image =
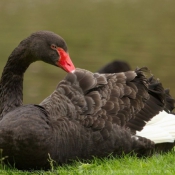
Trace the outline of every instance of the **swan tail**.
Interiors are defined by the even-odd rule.
[[[151,120],[152,121],[147,122],[146,126],[144,127],[142,131],[137,131],[136,135],[139,136],[145,137],[149,139],[155,143],[155,144],[162,143],[174,143],[175,139],[175,115],[166,113],[165,111],[162,111]]]

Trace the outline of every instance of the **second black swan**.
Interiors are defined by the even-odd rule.
[[[3,71],[0,83],[0,147],[3,151],[1,156],[8,157],[4,160],[20,169],[44,169],[49,168],[49,155],[56,163],[61,164],[66,163],[77,158],[82,159],[88,159],[94,156],[101,157],[107,156],[108,154],[121,155],[125,153],[135,152],[139,156],[150,155],[156,144],[149,139],[135,135],[136,131],[145,124],[145,122],[164,109],[165,103],[165,97],[164,90],[161,84],[153,78],[147,79],[144,75],[148,68],[143,68],[121,73],[113,74],[104,74],[92,73],[86,70],[75,68],[69,56],[65,41],[59,36],[54,33],[47,31],[39,31],[31,35],[20,43],[15,49],[9,57]],[[38,105],[34,104],[23,105],[23,77],[24,73],[30,64],[37,60],[41,60],[45,62],[61,68],[69,74],[60,82],[54,92],[42,102]],[[137,117],[139,117],[141,123],[127,123]],[[144,117],[140,113],[145,114],[150,113]]]

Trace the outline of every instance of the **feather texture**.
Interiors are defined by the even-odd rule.
[[[163,89],[162,84],[151,76],[148,80],[148,87],[150,96],[149,100],[147,100],[143,108],[137,113],[135,118],[130,120],[127,124],[127,125],[131,130],[133,134],[137,133],[138,136],[140,136],[148,138],[156,143],[154,151],[159,152],[166,152],[172,149],[174,145],[174,141],[175,137],[174,136],[175,118],[173,110],[174,109],[175,99],[171,97],[169,90],[170,89]],[[105,73],[109,72],[112,73],[118,72],[127,71],[129,72],[131,69],[128,64],[122,61],[113,61],[101,69],[100,72]],[[132,85],[131,83],[130,86]]]

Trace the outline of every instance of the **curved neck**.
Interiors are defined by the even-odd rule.
[[[29,58],[29,54],[27,54],[27,50],[23,47],[17,47],[12,53],[9,57],[9,58],[5,67],[4,68],[0,82],[0,118],[1,118],[7,113],[13,109],[17,107],[22,105],[23,101],[23,75],[26,70],[31,63],[33,61],[27,58]]]

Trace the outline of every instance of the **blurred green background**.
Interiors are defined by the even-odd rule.
[[[175,0],[0,0],[0,73],[1,73],[9,55],[22,39],[28,36],[33,32],[40,30],[50,30],[62,36],[66,41],[68,45],[70,55],[76,67],[87,69],[92,71],[96,71],[102,66],[115,59],[127,61],[133,69],[137,67],[148,66],[154,75],[160,79],[165,87],[169,87],[174,97],[175,97],[175,10]],[[54,90],[59,81],[67,74],[62,70],[47,64],[40,62],[36,62],[30,66],[25,75],[24,88],[24,103],[39,103]]]

